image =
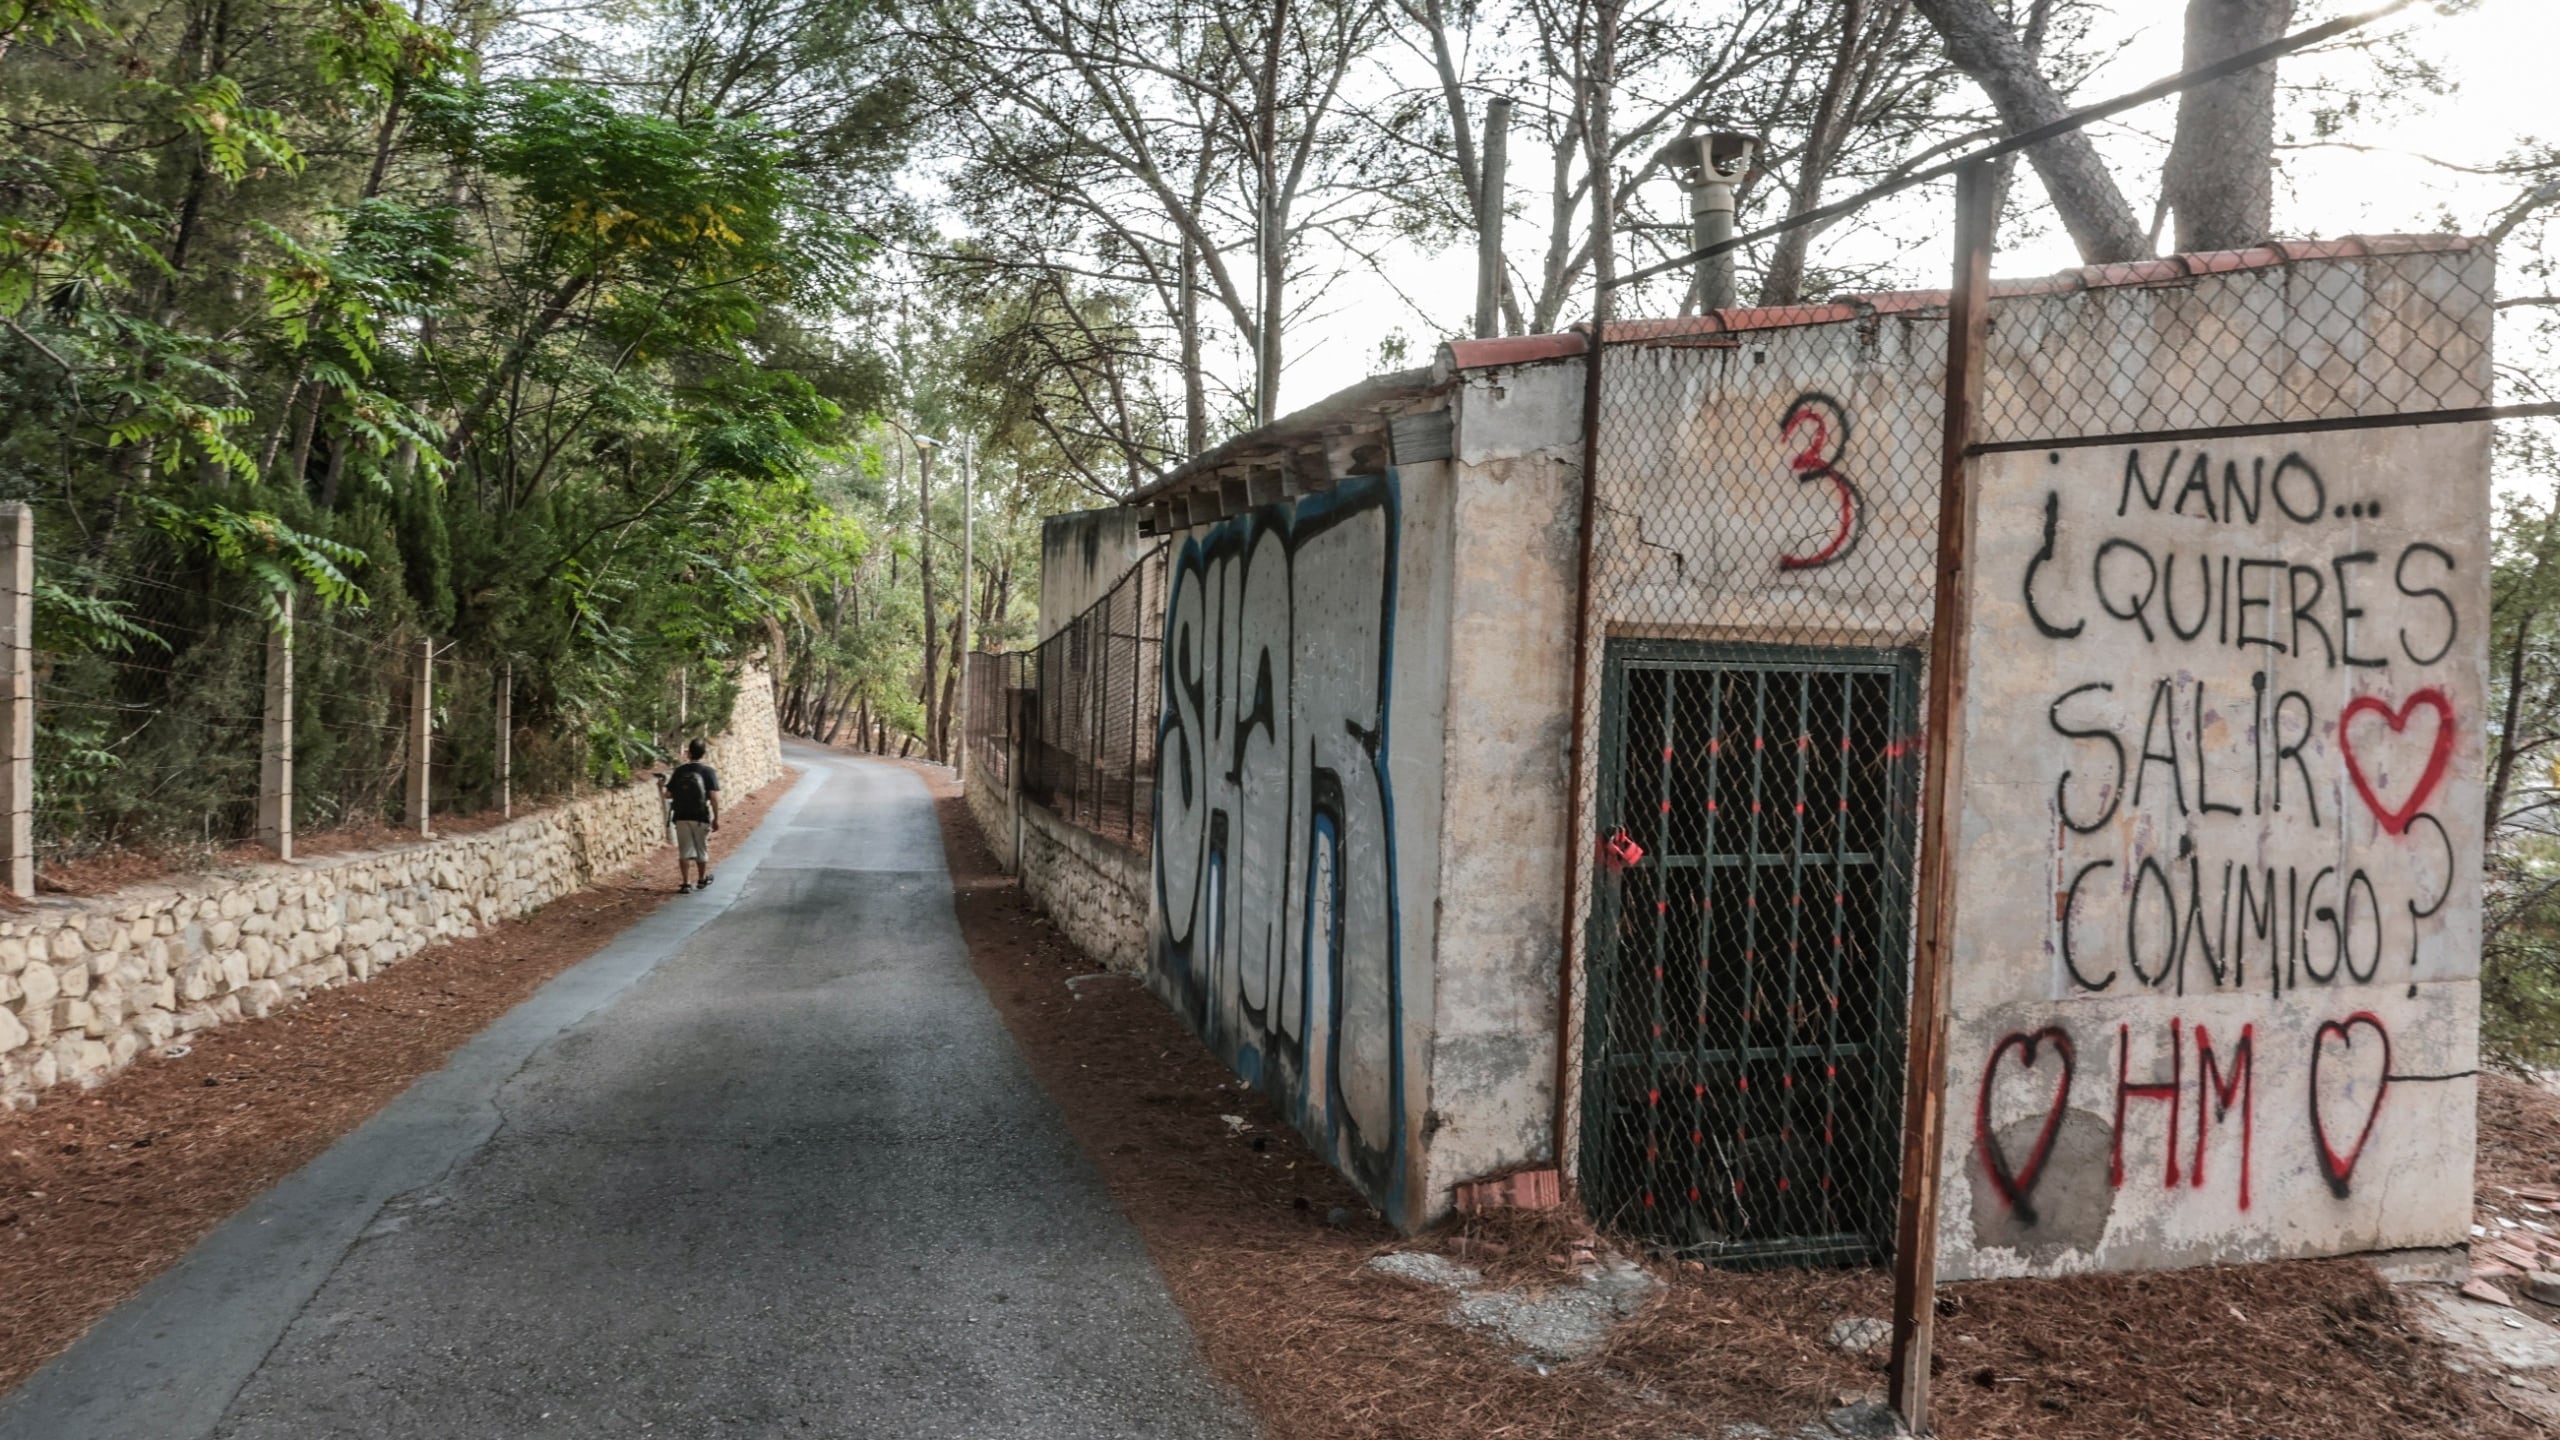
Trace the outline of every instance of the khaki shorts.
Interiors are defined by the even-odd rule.
[[[707,821],[672,821],[679,861],[697,861],[707,863],[710,826]]]

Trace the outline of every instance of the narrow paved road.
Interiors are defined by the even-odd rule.
[[[1207,1378],[1159,1277],[1015,1051],[966,965],[928,791],[905,770],[795,749],[806,776],[702,895],[675,900],[494,1026],[362,1129],[250,1207],[24,1387],[0,1414],[3,1440],[282,1440],[286,1437],[886,1436],[1245,1437],[1254,1433],[1238,1402]]]

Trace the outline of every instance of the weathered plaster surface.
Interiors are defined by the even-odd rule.
[[[1455,493],[1443,800],[1438,982],[1432,1032],[1430,1173],[1434,1214],[1445,1207],[1456,1183],[1552,1159],[1555,1038],[1564,890],[1579,473],[1580,368],[1576,366],[1471,379],[1458,398],[1460,465]],[[1518,384],[1521,373],[1549,376],[1568,367],[1570,383]]]
[[[1045,641],[1100,599],[1157,543],[1138,534],[1138,511],[1117,506],[1044,517],[1042,524],[1039,639]]]
[[[1451,500],[1445,466],[1358,478],[1179,536],[1168,587],[1162,728],[1159,737],[1150,982],[1241,1075],[1273,1095],[1306,1136],[1398,1223],[1416,1223],[1427,1205],[1423,1136],[1433,981]]]
[[[2124,1268],[2459,1244],[2469,1224],[2477,1021],[2489,436],[2477,425],[2003,455],[1982,464],[1950,1052],[1943,1266],[1957,1276]]]
[[[2438,427],[2208,443],[2210,496],[2178,501],[2200,447],[2184,445],[2160,501],[2122,503],[2126,450],[2033,451],[1985,460],[1969,717],[1941,1263],[1951,1276],[2123,1268],[2446,1244],[2460,1239],[2470,1172],[2478,919],[2482,674],[2487,538],[2486,434]],[[1605,636],[1919,648],[1928,638],[1944,317],[1914,313],[1744,334],[1731,346],[1612,349],[1606,368],[1594,601]],[[2010,298],[1994,306],[1983,420],[1985,439],[2289,421],[2487,400],[2489,254],[2437,250],[2295,264],[2180,284]],[[2138,621],[2097,610],[2098,546],[2136,544],[2165,578]],[[2299,519],[2272,499],[2273,474],[2291,454],[2321,477],[2324,513],[2314,520],[2301,472],[2285,474]],[[2058,508],[2036,595],[2069,639],[2045,633],[2024,610],[2028,566],[2047,545],[2046,495]],[[2118,545],[2103,570],[2118,610],[2142,583],[2143,559]],[[2224,464],[2270,494],[2232,518]],[[2205,638],[2179,639],[2164,612],[2173,573],[2178,629],[2207,614]],[[2148,486],[2171,464],[2166,445],[2144,450]],[[1570,860],[1605,885],[1586,848]]]

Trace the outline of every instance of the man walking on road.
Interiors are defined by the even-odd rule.
[[[669,808],[679,867],[679,894],[708,886],[711,875],[708,866],[709,833],[718,830],[719,784],[715,769],[702,762],[706,751],[705,741],[694,739],[686,745],[688,760],[659,782]]]

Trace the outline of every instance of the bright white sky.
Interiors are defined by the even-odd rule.
[[[2452,98],[2417,95],[2391,100],[2341,138],[2374,150],[2319,149],[2288,152],[2281,161],[2277,223],[2281,233],[2315,237],[2439,229],[2445,215],[2473,230],[2521,189],[2512,179],[2460,175],[2417,157],[2481,166],[2498,161],[2524,139],[2560,128],[2560,0],[2482,0],[2473,10],[2448,18],[2421,4],[2376,28],[2412,35],[2418,52],[2441,67],[2460,87]],[[1392,284],[1369,277],[1339,285],[1293,336],[1281,410],[1285,413],[1379,368],[1380,342],[1399,330],[1414,342],[1407,363],[1427,362],[1432,341],[1463,326],[1472,307],[1473,267],[1470,253],[1405,255],[1393,267]],[[2124,0],[2114,23],[2094,38],[2124,46],[2076,95],[2089,103],[2136,88],[2179,69],[2183,5],[2171,0]],[[2163,100],[2101,133],[2101,142],[2138,213],[2149,216],[2175,102]],[[2011,244],[1994,267],[2003,276],[2046,274],[2079,263],[2066,238],[2049,226],[2048,233]],[[1905,197],[1914,233],[1943,234],[1948,195],[1924,191]],[[2288,62],[2285,77],[2298,84],[2329,68],[2360,64],[2351,57],[2312,57]],[[1902,278],[1916,287],[1945,284],[1942,264],[1927,259]],[[2365,0],[2337,0],[2296,23],[2327,18]]]

